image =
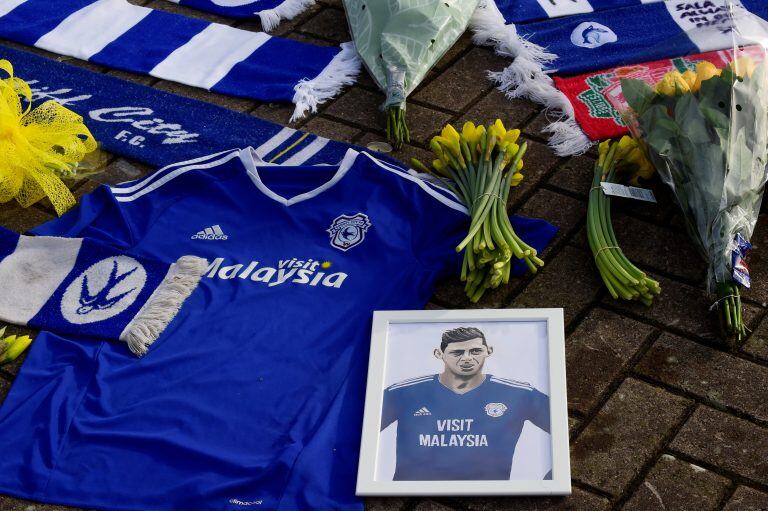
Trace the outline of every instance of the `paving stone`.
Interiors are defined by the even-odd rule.
[[[362,132],[359,129],[350,127],[332,120],[321,117],[314,117],[307,122],[302,128],[303,130],[334,140],[350,142]]]
[[[531,196],[516,213],[528,217],[545,219],[560,229],[553,241],[541,254],[545,256],[576,228],[584,219],[586,215],[586,204],[568,196],[547,190],[540,189]]]
[[[512,306],[521,307],[563,307],[566,327],[576,315],[583,311],[592,302],[596,299],[601,287],[596,271],[592,271],[590,255],[580,249],[566,247],[535,276],[533,280],[513,302]]]
[[[534,141],[528,140],[528,149],[524,157],[524,167],[522,171],[524,178],[520,184],[511,191],[509,201],[513,209],[520,206],[530,193],[544,182],[548,175],[552,170],[560,161],[546,146]]]
[[[4,376],[0,374],[0,405],[3,402],[10,389],[11,383]]]
[[[652,275],[661,285],[661,294],[655,298],[652,307],[646,307],[638,302],[630,302],[622,300],[613,300],[608,294],[604,300],[605,303],[617,308],[637,314],[652,321],[660,323],[668,328],[706,339],[722,342],[716,313],[709,310],[713,302],[712,298],[708,297],[704,290],[664,278],[657,275]],[[745,322],[749,328],[754,328],[755,319],[760,312],[758,308],[751,305],[745,305],[744,314]]]
[[[768,317],[765,317],[760,323],[758,327],[748,339],[742,348],[744,352],[763,360],[764,361],[768,361]]]
[[[23,208],[14,201],[0,204],[0,225],[10,230],[20,233],[24,233],[36,226],[52,219],[53,215],[43,211],[35,206]]]
[[[405,507],[406,501],[401,498],[366,498],[364,501],[366,511],[400,511]]]
[[[240,112],[245,112],[250,110],[257,104],[251,99],[228,96],[208,91],[197,87],[193,87],[179,83],[162,80],[153,85],[154,88],[186,97],[218,105],[233,110]],[[163,3],[171,3],[164,0]]]
[[[290,119],[294,111],[294,105],[286,103],[263,103],[256,107],[250,114],[261,119],[276,123],[284,126],[297,127],[301,125],[303,120],[292,123],[291,124]]]
[[[437,502],[430,500],[426,500],[418,503],[413,509],[413,511],[453,511],[455,508],[447,506]]]
[[[571,496],[564,497],[505,498],[491,498],[461,499],[462,503],[471,511],[607,511],[610,507],[609,501],[605,498],[585,491],[578,488],[573,488]]]
[[[434,295],[435,300],[451,308],[462,309],[503,308],[511,301],[511,297],[519,291],[528,277],[527,276],[517,277],[512,277],[508,285],[499,287],[495,289],[487,290],[480,300],[476,303],[472,303],[466,296],[464,290],[464,284],[457,276],[453,278],[447,278],[437,284]]]
[[[461,111],[482,95],[493,88],[493,83],[485,78],[488,70],[498,71],[508,65],[508,61],[485,48],[472,48],[469,52],[458,60],[455,64],[418,92],[411,97],[415,100],[453,111]]]
[[[745,420],[707,407],[700,407],[686,423],[670,445],[671,449],[701,461],[735,473],[763,484],[768,484],[768,430]]]
[[[69,507],[37,503],[29,501],[17,499],[0,495],[0,510],[5,511],[86,511],[81,509]]]
[[[655,342],[638,366],[637,371],[668,386],[675,387],[709,401],[719,408],[727,407],[747,414],[759,420],[768,421],[768,368],[676,336],[665,334]]]
[[[629,362],[654,330],[649,326],[601,309],[593,309],[566,341],[566,357],[567,391],[569,408],[587,415],[599,402],[611,384],[627,366]]]
[[[278,27],[269,32],[271,36],[288,37],[298,28],[323,9],[323,5],[317,4],[309,7],[300,15],[290,20],[283,20]],[[264,31],[263,27],[259,19],[257,18],[251,20],[245,20],[237,24],[238,28],[253,31]],[[337,6],[341,9],[341,3]]]
[[[702,282],[706,274],[706,265],[700,257],[693,244],[686,239],[681,243],[681,234],[673,230],[620,214],[613,214],[613,223],[615,234],[623,251],[629,260],[639,265],[662,271],[668,274],[681,277],[695,284]]]
[[[698,511],[715,511],[729,486],[730,480],[692,464],[681,461],[669,455],[663,455],[654,466],[643,483],[634,493],[622,510],[627,511],[688,511],[694,509]]]
[[[749,292],[749,296],[753,299],[761,302],[768,303],[768,214],[760,215],[753,235],[751,241],[753,244],[753,250],[750,254],[748,261],[752,278],[752,286]]]
[[[642,468],[662,446],[666,438],[682,421],[691,402],[688,400],[634,379],[626,379],[571,446],[572,475],[576,479],[615,495],[620,495],[630,482],[636,478]]]
[[[105,73],[111,76],[117,78],[135,83],[146,86],[149,86],[159,80],[156,78],[151,76],[133,73],[128,72],[120,70],[109,70]]]
[[[496,119],[501,119],[507,129],[516,128],[521,128],[537,110],[537,106],[528,101],[508,98],[499,89],[491,89],[482,98],[465,113],[456,124],[458,130],[469,120],[477,125],[487,125],[494,123]]]
[[[147,3],[146,6],[152,9],[165,11],[189,17],[192,17],[204,20],[209,22],[222,24],[231,26],[235,24],[236,20],[232,18],[221,16],[201,10],[196,9],[192,9],[179,5],[174,2],[169,2],[165,0],[154,0]]]
[[[346,42],[352,39],[348,29],[348,25],[344,11],[339,9],[329,8],[325,8],[300,26],[299,30],[319,37],[337,42]]]
[[[736,489],[734,494],[728,501],[722,511],[768,511],[768,493],[763,492],[747,487],[741,486]]]
[[[386,128],[386,122],[384,114],[379,108],[383,100],[383,95],[365,90],[358,87],[353,87],[341,97],[331,104],[323,113],[343,121],[350,122],[359,126],[371,128],[383,134]],[[425,142],[439,131],[450,119],[450,115],[415,105],[408,105],[408,121],[411,132],[412,142]]]
[[[552,175],[548,181],[548,185],[583,196],[587,200],[592,184],[595,159],[588,156],[577,156],[569,159],[561,165],[558,171]]]

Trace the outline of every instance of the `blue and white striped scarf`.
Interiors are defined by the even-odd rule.
[[[127,71],[145,74],[221,93],[264,101],[292,101],[297,105],[293,118],[299,118],[309,111],[316,111],[318,105],[336,95],[343,86],[353,83],[360,69],[360,63],[353,46],[348,43],[339,48],[324,47],[271,36],[262,32],[253,32],[131,4],[124,0],[0,0],[0,37],[57,53]]]
[[[768,18],[768,2],[764,0],[666,0],[482,0],[472,22],[475,44],[494,46],[498,54],[515,59],[505,70],[489,74],[510,97],[524,97],[542,104],[560,119],[545,128],[551,134],[550,146],[561,156],[585,152],[592,143],[576,123],[572,106],[566,96],[557,90],[549,74],[573,74],[721,49],[768,40],[768,25],[762,18]],[[740,32],[749,32],[758,39],[745,37]]]

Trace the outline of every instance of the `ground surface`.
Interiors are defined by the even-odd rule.
[[[483,77],[486,69],[501,69],[505,62],[485,49],[474,48],[465,36],[434,70],[412,98],[409,115],[415,142],[396,155],[405,161],[413,155],[428,159],[425,142],[440,126],[449,121],[459,126],[466,120],[485,123],[499,117],[509,125],[522,127],[532,146],[526,159],[525,182],[514,193],[513,211],[547,219],[562,229],[544,255],[547,265],[538,276],[515,280],[507,287],[487,295],[479,307],[565,307],[573,495],[565,499],[376,499],[366,502],[370,511],[503,510],[654,510],[735,511],[768,510],[768,285],[768,218],[761,217],[754,240],[757,249],[751,260],[755,285],[747,295],[747,316],[753,333],[744,343],[729,347],[719,340],[702,286],[705,267],[690,245],[670,196],[656,183],[660,206],[622,203],[614,215],[618,236],[627,254],[661,281],[665,292],[652,308],[613,302],[600,285],[585,239],[586,196],[591,182],[592,155],[559,160],[548,150],[539,131],[546,120],[533,103],[506,99]],[[377,108],[383,98],[366,75],[358,83],[299,127],[331,138],[364,144],[382,138],[383,119]],[[277,34],[328,45],[350,39],[339,0],[322,0],[303,17],[282,26]],[[168,82],[110,72],[115,75],[218,104],[286,125],[291,108],[220,96]],[[40,204],[26,210],[7,203],[0,206],[0,225],[22,232],[54,216],[49,204]],[[431,307],[469,308],[457,281],[441,284]],[[103,182],[120,181],[145,166],[115,158],[106,173],[95,178]],[[258,31],[257,22],[240,22],[199,14],[162,0],[140,3]],[[63,508],[25,502],[0,496],[0,511],[58,511]],[[4,398],[20,365],[0,369],[0,401]],[[87,179],[73,186],[78,196],[93,189],[98,183]]]

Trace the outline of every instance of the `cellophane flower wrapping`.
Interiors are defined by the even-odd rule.
[[[725,14],[728,18],[722,25],[733,38],[733,48],[718,53],[718,61],[692,62],[689,69],[669,72],[661,76],[647,76],[642,79],[626,78],[622,80],[622,91],[627,109],[622,113],[633,135],[641,140],[662,181],[670,187],[682,210],[688,232],[708,264],[708,291],[724,297],[723,286],[750,286],[750,278],[745,258],[758,217],[767,176],[766,167],[768,156],[768,71],[766,67],[766,46],[768,42],[768,23],[735,7]]]
[[[404,106],[406,98],[419,84],[428,72],[451,47],[465,30],[479,0],[343,0],[350,28],[357,50],[370,73],[379,86],[388,95],[383,107]]]

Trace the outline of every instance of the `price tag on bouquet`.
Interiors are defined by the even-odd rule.
[[[603,191],[606,195],[634,199],[642,201],[656,203],[657,201],[653,192],[648,189],[623,185],[614,183],[602,182],[601,187]]]

